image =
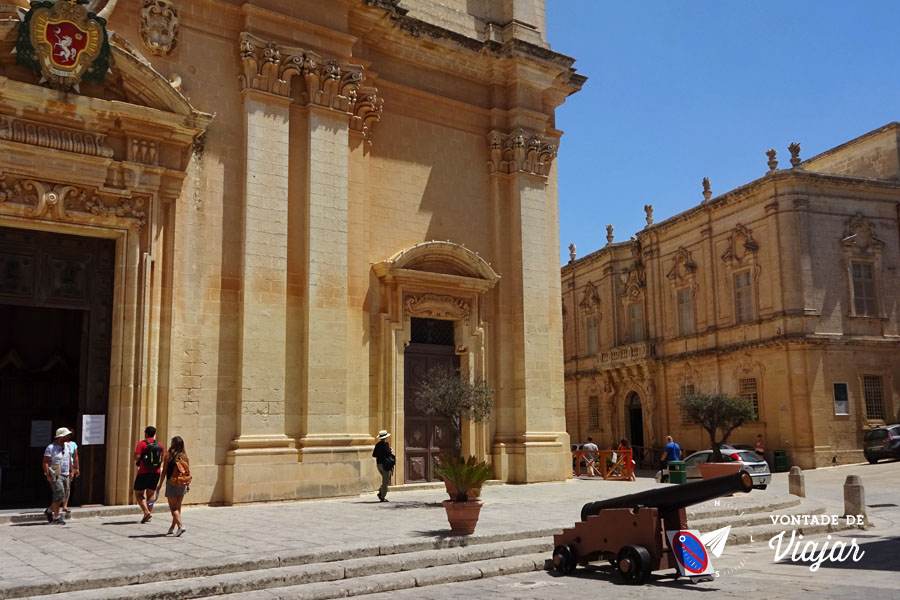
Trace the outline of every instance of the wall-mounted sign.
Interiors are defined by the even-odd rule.
[[[31,1],[31,9],[23,18],[19,26],[16,48],[17,62],[41,73],[41,83],[48,83],[52,88],[64,91],[74,90],[79,91],[81,80],[103,82],[109,69],[110,50],[105,20],[74,0],[61,0],[54,2],[47,0]]]
[[[91,445],[101,445],[105,443],[105,415],[94,415],[84,414],[82,422],[82,440],[81,444],[84,446]]]

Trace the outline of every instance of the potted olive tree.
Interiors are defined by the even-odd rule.
[[[703,428],[709,435],[712,452],[711,462],[697,464],[704,479],[730,474],[740,469],[740,463],[725,462],[721,452],[721,448],[733,431],[745,423],[754,419],[756,415],[754,407],[750,400],[722,393],[708,394],[697,393],[679,397],[678,403],[686,417]]]
[[[464,420],[476,423],[484,422],[490,417],[493,404],[494,390],[482,380],[472,382],[462,376],[458,370],[443,366],[428,369],[424,378],[417,383],[416,406],[427,414],[440,415],[447,418],[453,431],[453,453],[436,459],[434,474],[443,479],[450,499],[444,503],[453,532],[471,533],[474,529],[482,503],[478,500],[483,483],[492,477],[492,466],[473,457],[467,459],[462,456],[462,425]],[[454,525],[456,515],[465,511],[472,520],[470,530],[468,525]]]

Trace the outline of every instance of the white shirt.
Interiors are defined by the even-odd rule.
[[[50,457],[49,465],[52,472],[54,466],[58,466],[62,476],[68,477],[70,472],[70,464],[71,460],[69,450],[67,444],[58,445],[54,442],[47,446],[44,453],[44,457]]]

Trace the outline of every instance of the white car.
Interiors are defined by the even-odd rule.
[[[750,474],[753,481],[753,487],[759,489],[765,489],[771,480],[771,473],[767,462],[752,451],[723,446],[721,451],[724,462],[732,462],[737,461],[742,463],[744,469]],[[692,454],[684,459],[687,482],[696,481],[702,479],[697,463],[710,461],[713,454],[712,450],[704,450]],[[668,473],[661,470],[656,473],[656,482],[668,483]]]

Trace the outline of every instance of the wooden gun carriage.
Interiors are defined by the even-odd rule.
[[[570,574],[578,565],[606,559],[615,567],[628,583],[643,583],[648,580],[652,571],[676,567],[676,560],[666,537],[666,531],[687,529],[686,507],[736,492],[749,492],[753,485],[751,477],[745,470],[732,475],[676,486],[655,489],[610,499],[584,504],[581,513],[581,521],[554,537],[553,565],[560,574]]]

